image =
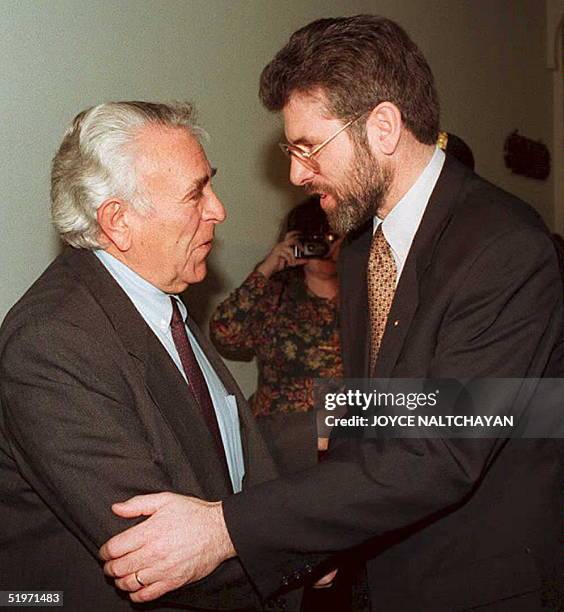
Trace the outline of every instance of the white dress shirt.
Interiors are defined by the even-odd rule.
[[[384,220],[374,216],[374,233],[380,224],[382,224],[382,231],[391,249],[397,269],[396,286],[399,280],[412,243],[434,188],[441,172],[445,159],[445,153],[437,147],[430,161],[409,190],[398,202]]]

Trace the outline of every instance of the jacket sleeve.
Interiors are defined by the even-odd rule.
[[[248,360],[252,359],[258,342],[265,325],[265,318],[277,308],[277,300],[280,290],[280,283],[274,278],[268,279],[259,272],[254,271],[245,280],[240,287],[236,289],[222,302],[217,306],[210,320],[210,337],[215,346],[222,355],[227,358]]]
[[[410,527],[460,503],[480,480],[504,441],[498,439],[365,439],[360,441],[341,442],[329,451],[326,461],[313,468],[272,481],[229,498],[223,503],[226,523],[240,559],[261,593],[266,594],[297,584],[335,553],[373,542],[377,538]],[[502,377],[507,378],[537,377],[542,375],[561,331],[562,321],[562,286],[553,249],[547,236],[536,230],[525,230],[498,237],[478,253],[460,287],[454,292],[440,332],[434,357],[429,368],[429,377],[446,378]],[[500,403],[491,407],[491,414],[508,414],[514,405]]]
[[[314,411],[307,412],[287,413],[275,413],[257,418],[257,424],[263,437],[266,441],[280,473],[284,474],[302,470],[316,464],[318,459],[317,446],[317,438],[316,415]]]
[[[86,331],[63,321],[46,318],[32,322],[16,330],[6,343],[0,361],[1,401],[0,426],[9,450],[22,476],[67,529],[77,537],[94,557],[98,558],[98,549],[109,538],[139,522],[119,518],[111,512],[111,504],[138,494],[174,490],[174,484],[162,461],[160,452],[150,441],[150,436],[136,408],[134,390],[124,382],[122,367],[115,361],[114,352]],[[239,608],[262,609],[258,597],[238,562],[224,564],[210,577],[193,586],[166,596],[190,608],[219,609]]]

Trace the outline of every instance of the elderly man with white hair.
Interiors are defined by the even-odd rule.
[[[191,105],[125,102],[101,104],[77,115],[54,158],[52,176],[52,217],[62,239],[68,246],[9,313],[0,331],[0,589],[15,591],[63,591],[64,605],[70,610],[105,612],[131,609],[131,600],[120,594],[102,572],[97,550],[104,541],[133,523],[111,512],[112,504],[136,494],[169,490],[208,499],[221,499],[248,486],[273,478],[277,471],[236,384],[210,344],[195,325],[178,294],[204,278],[216,226],[225,219],[225,209],[212,188],[213,170],[199,141],[201,130],[193,124]],[[231,560],[209,579],[174,593],[156,604],[157,610],[169,609],[168,605],[214,609],[291,609],[300,604],[296,596],[262,602],[244,575],[239,560]],[[142,586],[142,571],[134,579]]]

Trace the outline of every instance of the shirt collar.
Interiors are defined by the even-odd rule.
[[[416,232],[418,228],[433,190],[443,167],[445,156],[443,151],[436,147],[431,159],[423,171],[409,190],[398,202],[384,220],[374,217],[374,232],[382,222],[382,231],[395,257],[401,264],[399,268],[403,267]]]
[[[95,250],[94,252],[108,271],[128,296],[148,324],[152,327],[165,331],[169,329],[172,316],[172,310],[171,297],[177,301],[184,321],[187,316],[187,310],[184,304],[178,297],[164,292],[143,278],[125,264],[104,250]]]

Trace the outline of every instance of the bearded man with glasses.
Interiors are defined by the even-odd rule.
[[[340,259],[342,310],[342,351],[346,378],[439,379],[533,378],[562,376],[562,284],[553,243],[540,217],[523,202],[488,183],[438,149],[439,107],[431,70],[419,49],[398,25],[384,17],[360,16],[318,20],[295,32],[262,73],[260,95],[267,109],[283,114],[292,183],[318,195],[336,233],[347,234]],[[131,594],[140,601],[167,589],[170,572],[189,582],[203,577],[227,559],[237,555],[262,596],[296,587],[331,567],[338,567],[346,554],[366,559],[372,609],[382,612],[541,610],[544,584],[557,588],[562,576],[560,543],[562,450],[560,440],[489,438],[475,439],[341,439],[331,442],[326,461],[308,470],[255,487],[211,505],[177,496],[175,522],[167,521],[160,497],[136,498],[118,508],[125,515],[152,514],[148,520],[111,540],[102,550],[108,574],[142,569],[154,587]],[[500,402],[486,407],[495,416],[511,414],[515,404]],[[173,544],[158,536],[157,525],[180,535]]]

